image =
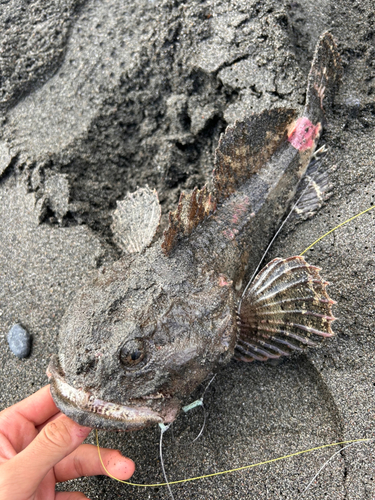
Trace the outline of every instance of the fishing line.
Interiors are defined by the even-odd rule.
[[[191,409],[197,406],[201,406],[203,411],[203,417],[204,417],[202,426],[199,433],[192,442],[193,443],[199,439],[203,432],[205,427],[206,421],[206,414],[205,407],[203,403],[203,400],[206,393],[209,387],[213,381],[216,377],[217,374],[214,374],[214,375],[209,382],[206,387],[200,399],[194,402],[189,405],[183,407],[182,409],[185,413]]]
[[[302,252],[301,251],[300,256],[304,255],[307,251],[311,249],[314,245],[333,232],[339,228],[355,219],[360,216],[374,209],[375,209],[375,205],[374,205],[344,221],[317,239]],[[298,201],[297,202],[289,213],[287,217],[283,222],[279,229],[272,240],[268,246],[266,251],[261,261],[262,262],[264,258],[270,247],[286,222],[293,211]],[[255,273],[259,270],[260,264],[259,264],[256,270],[251,279],[246,286],[240,300],[238,310],[238,314],[240,314],[240,309],[242,304],[242,300],[247,290],[255,276]]]
[[[162,448],[163,437],[164,433],[168,430],[171,424],[167,425],[161,424],[159,424],[160,430],[159,453],[161,464],[163,474],[165,482],[168,488],[172,500],[174,500],[174,498],[166,473],[164,463]]]
[[[314,246],[314,245],[327,236],[337,229],[351,221],[360,216],[374,209],[375,205],[374,205],[361,212],[350,218],[341,223],[323,235],[315,241],[309,246],[300,254],[301,256]]]
[[[242,294],[238,307],[238,314],[240,315],[241,308],[242,304],[242,300],[247,290],[253,281],[255,277],[258,272],[260,267],[274,242],[293,212],[296,208],[307,190],[312,184],[317,176],[320,168],[323,164],[320,164],[315,172],[313,177],[311,177],[308,183],[301,193],[299,197],[290,210],[288,214],[279,227],[271,240],[265,250],[258,264],[246,286]],[[321,162],[328,150],[324,144],[314,153],[308,167],[315,165],[317,163]]]
[[[346,449],[354,445],[358,444],[358,442],[353,442],[349,444],[348,444],[341,449],[335,452],[323,465],[315,475],[306,487],[302,493],[301,492],[300,499],[305,494],[312,484],[322,471],[334,457]],[[369,442],[374,441],[374,439],[370,439]]]
[[[190,478],[168,482],[165,472],[161,449],[162,445],[162,439],[163,433],[170,427],[166,425],[166,428],[161,429],[160,446],[160,452],[163,474],[166,482],[162,483],[148,484],[133,483],[119,479],[109,473],[104,464],[101,455],[97,429],[96,432],[96,440],[99,458],[102,466],[108,476],[117,481],[131,486],[142,487],[156,487],[167,486],[173,499],[173,495],[169,485],[194,481],[240,471],[276,462],[304,454],[309,453],[330,447],[341,445],[347,445],[342,449],[335,453],[330,458],[321,468],[308,485],[302,494],[304,494],[316,478],[332,458],[350,445],[357,443],[364,443],[374,441],[374,438],[369,438],[357,439],[332,443],[313,448],[308,449],[265,461],[228,470]],[[301,256],[314,246],[314,245],[333,232],[344,225],[350,222],[356,218],[374,209],[374,205],[344,221],[332,229],[316,240],[310,245],[300,254]],[[205,389],[203,396],[211,382],[213,378]],[[285,225],[287,218],[284,222]],[[194,402],[195,406],[197,402]]]
[[[203,424],[198,435],[194,439],[191,444],[198,440],[202,434],[205,427],[206,421],[206,413],[205,408],[203,402],[204,397],[209,387],[217,375],[215,374],[211,379],[207,385],[201,397],[197,400],[188,405],[185,406],[181,409],[186,413],[197,407],[202,407],[204,417]],[[163,435],[170,427],[172,430],[172,438],[173,436],[173,422],[166,426],[162,423],[159,423],[160,430],[161,430],[159,446],[159,453],[162,470],[165,482],[166,482],[172,500],[174,500],[174,498],[166,473],[163,456]]]
[[[374,441],[374,438],[365,438],[350,440],[327,444],[305,450],[300,451],[280,457],[232,469],[190,478],[167,482],[163,483],[147,484],[134,483],[118,479],[116,477],[109,473],[104,464],[101,456],[97,428],[96,431],[96,440],[100,462],[104,470],[108,476],[117,481],[131,486],[142,487],[158,487],[194,481],[240,471],[272,463],[308,453],[335,446],[351,444],[352,443],[362,443]]]

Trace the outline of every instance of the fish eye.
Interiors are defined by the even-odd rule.
[[[144,358],[145,353],[144,344],[141,339],[135,339],[128,342],[121,348],[120,353],[120,360],[123,365],[128,368],[134,367],[140,363]]]

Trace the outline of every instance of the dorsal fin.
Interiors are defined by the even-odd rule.
[[[216,201],[205,185],[200,191],[197,187],[189,194],[181,193],[177,209],[173,212],[169,212],[169,222],[168,227],[165,231],[162,246],[163,251],[168,254],[175,244],[179,237],[188,235],[202,220],[216,209]]]
[[[169,223],[164,235],[162,246],[163,251],[167,254],[172,250],[179,238],[189,235],[194,228],[210,214],[216,210],[217,205],[234,192],[248,179],[264,165],[286,139],[289,127],[296,117],[296,111],[291,109],[279,108],[278,109],[266,110],[259,114],[253,115],[243,121],[237,121],[234,125],[228,126],[225,132],[221,137],[215,153],[215,166],[213,174],[213,193],[209,192],[206,185],[200,190],[196,188],[189,194],[182,193],[176,210],[169,213]]]
[[[214,191],[216,198],[220,202],[234,192],[254,173],[258,172],[263,165],[268,161],[286,138],[287,130],[296,117],[297,113],[294,109],[278,108],[270,110],[265,110],[261,113],[253,115],[243,121],[236,121],[234,125],[228,126],[225,133],[221,137],[215,155],[215,168],[213,173]]]
[[[267,162],[283,143],[289,133],[288,141],[297,149],[302,150],[311,149],[314,140],[319,136],[324,115],[323,108],[323,99],[332,99],[342,75],[341,61],[336,45],[331,34],[326,32],[320,38],[316,48],[308,82],[306,105],[303,117],[295,123],[296,114],[295,110],[282,108],[266,110],[228,127],[220,139],[215,156],[215,168],[213,174],[213,194],[209,194],[206,187],[200,191],[196,190],[188,196],[182,193],[177,210],[169,214],[169,226],[165,232],[162,247],[165,253],[169,253],[180,237],[186,236],[209,214],[216,209],[216,205],[232,194]],[[309,125],[310,134],[306,136],[305,126]]]

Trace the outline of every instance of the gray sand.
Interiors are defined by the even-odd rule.
[[[314,218],[303,222],[293,219],[282,232],[269,257],[296,255],[329,229],[374,203],[375,78],[374,9],[370,0],[361,2],[320,0],[316,3],[248,0],[192,2],[95,0],[55,2],[47,0],[28,3],[14,0],[2,4],[0,18],[0,72],[0,316],[1,410],[47,384],[45,372],[50,355],[56,351],[59,322],[74,293],[101,265],[119,257],[109,227],[116,200],[146,183],[158,190],[164,217],[177,201],[180,191],[203,185],[212,170],[214,149],[227,124],[252,112],[275,106],[301,107],[313,48],[320,34],[329,29],[337,39],[344,66],[343,84],[321,141],[330,148],[324,165],[335,168],[331,174],[332,196]],[[334,325],[337,336],[322,348],[276,365],[231,363],[216,378],[206,394],[207,423],[202,438],[191,444],[202,423],[201,409],[179,417],[174,426],[174,436],[166,433],[164,453],[169,479],[181,479],[245,465],[335,441],[374,436],[375,398],[374,269],[375,211],[360,217],[320,242],[307,255],[308,261],[323,268],[322,273],[330,283],[329,293],[337,302],[334,312],[339,319]],[[339,448],[332,448],[250,470],[172,487],[176,499],[296,499],[320,467]],[[375,498],[374,444],[353,446],[336,456],[303,499],[371,499]],[[158,428],[126,434],[100,432],[100,444],[120,449],[135,460],[137,467],[134,482],[162,482],[158,450]],[[80,489],[90,498],[169,499],[167,489],[141,489],[125,486],[102,476],[61,484],[61,489]],[[12,355],[5,336],[14,323],[21,323],[34,336],[31,357],[21,360]]]

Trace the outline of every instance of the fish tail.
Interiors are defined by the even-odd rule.
[[[304,114],[311,122],[315,124],[324,120],[324,107],[332,105],[334,97],[341,80],[342,74],[342,68],[341,59],[335,42],[331,33],[325,32],[320,38],[316,47],[311,68],[309,75]]]

